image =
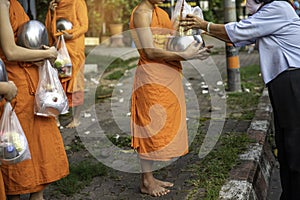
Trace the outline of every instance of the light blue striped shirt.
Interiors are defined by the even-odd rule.
[[[257,12],[248,18],[240,21],[241,22],[231,22],[225,25],[226,31],[230,39],[234,44],[236,46],[241,46],[257,42],[260,56],[260,60],[261,70],[265,84],[266,84],[272,80],[289,67],[296,67],[300,68],[300,20],[291,5],[285,1],[273,1],[273,2],[265,5]]]

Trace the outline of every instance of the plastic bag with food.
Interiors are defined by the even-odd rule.
[[[57,47],[58,51],[58,55],[57,58],[54,63],[54,67],[58,70],[59,77],[63,78],[66,77],[70,77],[72,74],[72,63],[69,55],[63,35],[62,35],[58,37]]]
[[[39,82],[37,88],[35,99],[34,111],[36,115],[45,116],[58,116],[59,114],[63,114],[67,112],[69,108],[68,101],[67,97],[63,89],[59,79],[57,70],[51,66],[49,60],[45,60],[43,65],[39,69]]]
[[[15,164],[28,159],[31,159],[31,155],[30,153],[28,144],[27,139],[21,126],[17,116],[9,102],[6,102],[4,106],[4,110],[0,121],[0,162],[4,164]]]

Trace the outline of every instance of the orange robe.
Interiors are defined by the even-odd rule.
[[[12,102],[12,106],[16,103],[15,111],[17,115],[28,141],[31,154],[31,160],[26,160],[14,165],[6,165],[2,164],[1,168],[7,195],[25,194],[40,191],[48,184],[68,175],[69,171],[68,160],[66,155],[62,138],[54,117],[43,117],[34,115],[34,105],[35,93],[39,80],[38,67],[30,63],[12,62],[8,61],[5,57],[2,50],[0,48],[0,55],[6,66],[9,80],[13,80],[18,89],[18,93],[16,97]],[[20,25],[29,20],[22,7],[17,0],[10,0],[10,21],[15,35]],[[1,108],[3,111],[3,102]]]
[[[86,4],[84,0],[61,0],[58,6],[51,17],[51,12],[49,9],[46,18],[45,24],[49,33],[49,37],[50,45],[53,45],[57,40],[57,36],[62,34],[56,32],[56,20],[60,18],[64,18],[71,22],[73,26],[68,32],[73,35],[73,39],[69,40],[65,40],[66,44],[72,63],[72,76],[67,78],[62,78],[61,82],[68,97],[70,107],[81,105],[84,103],[84,75],[85,53],[85,42],[84,44],[85,34],[88,29],[88,20],[87,9]]]
[[[6,199],[5,190],[5,189],[4,185],[1,170],[0,172],[0,200],[5,200]]]
[[[148,160],[166,161],[183,155],[188,153],[188,142],[186,122],[186,107],[181,75],[182,69],[180,62],[169,62],[149,60],[141,48],[138,38],[134,29],[133,16],[132,14],[130,26],[134,40],[139,52],[140,57],[135,75],[132,96],[131,115],[132,147],[138,151],[140,158]],[[167,13],[158,7],[155,7],[152,16],[151,30],[154,44],[157,48],[164,47],[167,40],[167,36],[171,33],[172,25]]]

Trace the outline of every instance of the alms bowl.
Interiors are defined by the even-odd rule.
[[[42,48],[43,45],[47,45],[47,47],[49,43],[48,38],[48,34],[46,28],[43,23],[42,23],[37,20],[31,20],[21,25],[18,30],[17,35],[17,44],[24,47],[31,49],[38,49]]]
[[[71,30],[73,25],[72,24],[71,22],[66,19],[62,18],[60,18],[56,21],[56,25],[57,31],[67,30]]]
[[[5,66],[4,61],[3,63],[2,59],[0,59],[0,82],[7,82],[8,80],[7,72]]]
[[[168,40],[167,47],[168,50],[173,51],[183,51],[194,41],[199,42],[197,43],[202,43],[202,47],[204,47],[204,42],[201,36],[199,35],[191,35],[187,36],[170,36]]]
[[[1,58],[0,59],[0,82],[7,82],[8,80],[7,72],[5,66],[5,65]],[[3,96],[4,95],[0,95],[0,101],[2,100]]]

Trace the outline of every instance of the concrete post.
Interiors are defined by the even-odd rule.
[[[228,91],[232,91],[234,92],[241,91],[240,74],[240,66],[238,53],[238,49],[234,47],[231,43],[226,43],[226,48],[227,68],[227,77]],[[234,0],[224,0],[224,23],[232,22],[236,21],[236,1]]]

